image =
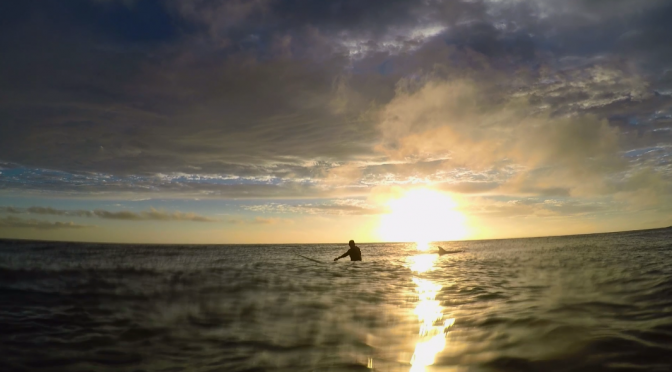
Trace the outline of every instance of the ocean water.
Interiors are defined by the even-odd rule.
[[[196,246],[122,245],[0,241],[0,371],[500,371],[672,371],[672,228],[635,232],[563,237],[418,244],[360,244],[364,262],[331,261],[346,250],[348,245],[250,245]],[[438,245],[454,253],[441,256],[433,253]]]

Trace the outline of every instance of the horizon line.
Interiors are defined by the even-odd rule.
[[[175,246],[180,245],[203,246],[208,246],[217,245],[221,246],[242,245],[335,245],[346,244],[348,243],[334,242],[310,243],[153,243],[131,242],[109,242],[58,240],[30,239],[12,238],[0,237],[0,242],[5,241],[37,242],[40,243],[63,243],[86,244],[117,245],[140,245]],[[477,239],[471,239],[436,241],[431,241],[427,243],[463,242],[480,241],[507,240],[527,239],[550,238],[596,235],[635,232],[641,232],[657,230],[672,229],[672,226],[643,229],[625,230],[561,235],[535,236],[499,238]],[[408,241],[406,242],[399,241],[395,242],[361,242],[355,244],[399,244],[418,243],[414,241]]]

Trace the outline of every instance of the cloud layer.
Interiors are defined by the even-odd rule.
[[[33,206],[25,209],[10,207],[0,207],[0,212],[16,214],[23,213],[43,215],[79,217],[95,217],[104,219],[119,220],[142,221],[181,221],[204,222],[215,222],[219,220],[203,216],[189,212],[186,213],[177,211],[171,212],[151,208],[147,211],[134,212],[132,211],[110,211],[98,209],[92,211],[84,210],[65,210],[48,207]]]
[[[605,202],[613,208],[647,208],[668,203],[672,194],[672,51],[670,42],[672,6],[669,1],[515,0],[439,1],[384,0],[294,1],[185,0],[155,1],[77,0],[69,3],[29,1],[0,4],[0,173],[0,194],[39,194],[125,198],[131,195],[241,199],[329,199],[333,202],[257,203],[265,208],[284,208],[291,213],[362,215],[384,213],[381,206],[348,204],[339,200],[368,200],[380,187],[430,185],[438,189],[492,200],[492,209],[501,207],[495,200],[564,198],[563,205],[580,206]],[[201,215],[151,210],[139,212],[64,211],[36,207],[28,213],[105,219],[211,222]]]
[[[33,219],[25,219],[9,216],[4,218],[0,217],[0,229],[6,228],[9,229],[32,229],[45,230],[68,229],[75,229],[90,228],[95,226],[89,225],[82,225],[71,222],[55,222]]]

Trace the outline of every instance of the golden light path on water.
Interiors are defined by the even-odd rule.
[[[414,314],[418,317],[419,325],[418,339],[415,350],[410,362],[411,366],[410,372],[418,372],[425,371],[427,366],[434,364],[436,355],[445,349],[446,343],[446,330],[454,324],[455,318],[444,319],[443,308],[435,298],[443,286],[415,275],[412,279],[416,286],[416,291],[418,295],[418,303],[414,310]],[[409,268],[415,273],[420,274],[431,271],[439,255],[435,253],[427,254],[412,255],[408,259]],[[417,251],[428,251],[429,247],[427,243],[417,243]]]

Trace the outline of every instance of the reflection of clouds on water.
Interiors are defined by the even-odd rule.
[[[433,364],[435,360],[436,355],[442,351],[446,345],[446,329],[452,326],[455,320],[454,318],[443,320],[443,309],[436,297],[442,286],[429,280],[414,276],[412,280],[417,286],[416,291],[418,295],[418,303],[414,311],[420,324],[419,331],[419,338],[416,344],[415,350],[410,362],[412,366],[410,372],[416,372],[425,371],[425,367]],[[414,273],[421,274],[431,271],[438,256],[437,254],[423,254],[412,256],[408,258],[408,266]],[[422,251],[427,251],[427,247],[418,245],[418,249]]]

